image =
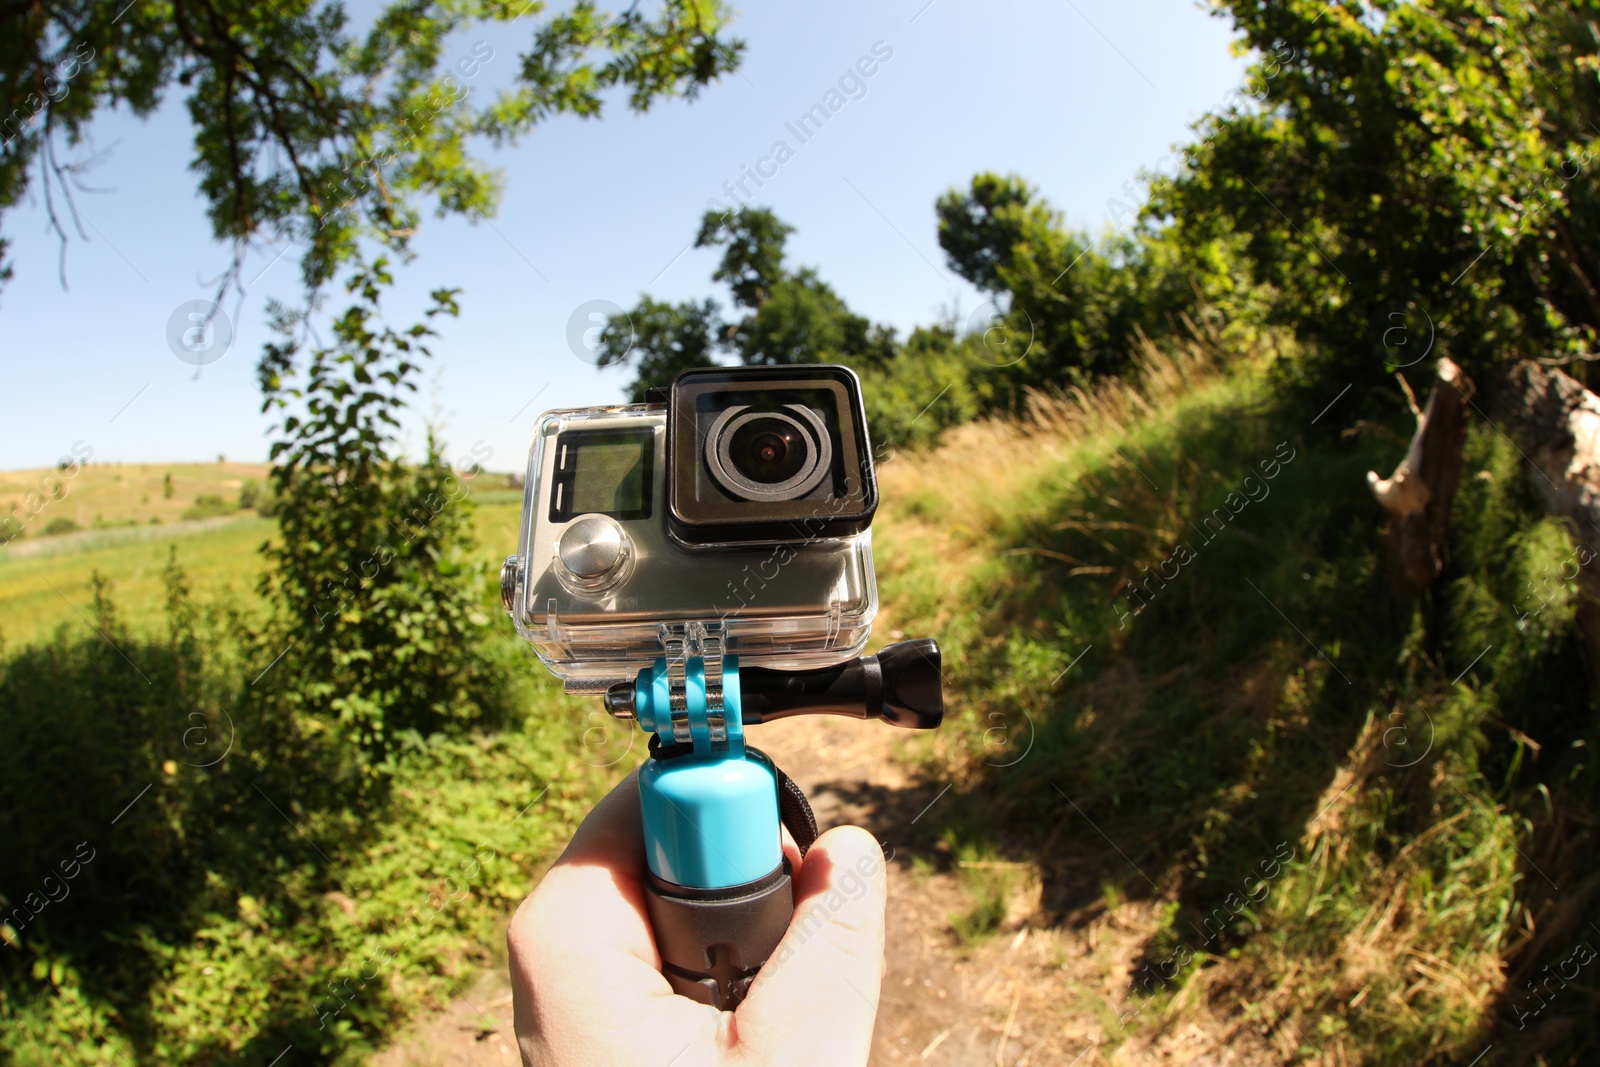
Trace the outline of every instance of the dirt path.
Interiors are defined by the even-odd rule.
[[[1126,902],[1109,911],[1092,907],[1070,924],[1049,923],[1040,908],[1039,873],[1019,864],[998,933],[964,944],[952,931],[951,916],[971,910],[973,898],[947,863],[935,863],[938,845],[917,823],[936,805],[955,801],[938,786],[913,781],[895,756],[896,730],[851,720],[816,716],[752,729],[752,739],[807,791],[823,828],[851,821],[872,830],[890,854],[887,970],[871,1058],[874,1067],[1000,1065],[1197,1064],[1208,1067],[1285,1063],[1287,1050],[1272,1050],[1258,1034],[1202,1016],[1200,1025],[1156,1027],[1153,1009],[1126,1027],[1119,1020],[1140,1007],[1127,999],[1128,975],[1142,947],[1159,924],[1156,905]],[[461,990],[444,1011],[427,1016],[371,1062],[371,1067],[511,1067],[519,1062],[512,1030],[510,988],[502,967],[489,969],[471,990]]]

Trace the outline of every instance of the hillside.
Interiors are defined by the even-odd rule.
[[[980,422],[951,431],[939,447],[885,464],[886,512],[876,543],[887,628],[942,637],[955,716],[920,762],[927,795],[952,787],[896,847],[911,869],[956,877],[967,889],[968,910],[949,914],[945,940],[1002,973],[987,993],[998,1063],[1008,1034],[1044,1062],[1157,1063],[1476,1063],[1494,1045],[1499,1063],[1563,1063],[1596,1039],[1593,982],[1531,992],[1524,982],[1570,964],[1592,931],[1580,919],[1600,882],[1592,873],[1595,716],[1574,622],[1575,589],[1551,580],[1571,552],[1563,532],[1532,503],[1529,465],[1491,426],[1473,423],[1438,603],[1452,605],[1462,621],[1432,626],[1430,600],[1409,609],[1390,600],[1381,567],[1384,517],[1365,486],[1365,470],[1389,470],[1405,449],[1411,423],[1397,394],[1392,422],[1330,418],[1322,428],[1278,402],[1248,364],[1223,377],[1198,347],[1176,360],[1146,350],[1139,378],[1063,399],[1036,397],[1029,423]],[[892,795],[866,793],[883,812],[900,810]]]
[[[28,539],[42,537],[51,522],[64,519],[81,529],[174,523],[212,496],[229,510],[238,510],[241,492],[248,482],[265,483],[268,467],[262,464],[219,462],[199,464],[104,464],[94,462],[91,454],[81,466],[71,464],[69,455],[58,468],[0,471],[0,520],[12,516],[7,532]]]
[[[13,642],[36,640],[61,623],[77,621],[91,598],[91,576],[97,572],[107,579],[128,621],[137,629],[158,618],[164,599],[161,574],[174,548],[197,588],[254,606],[262,566],[258,548],[276,535],[276,523],[239,503],[247,485],[257,487],[257,499],[264,499],[268,469],[265,465],[234,463],[173,465],[89,463],[73,473],[51,469],[0,472],[0,505],[25,517],[29,493],[36,493],[43,505],[9,542],[0,535],[0,635]],[[520,493],[506,489],[504,478],[491,474],[474,496],[481,506],[475,514],[479,542],[495,563],[510,551],[519,518]],[[46,534],[49,523],[66,517],[78,529]],[[63,492],[53,498],[50,488],[59,483]]]

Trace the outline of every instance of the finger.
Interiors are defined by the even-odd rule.
[[[802,854],[787,826],[780,825],[781,842],[783,853],[790,863],[792,871],[798,872],[802,865]]]
[[[604,1038],[630,1043],[636,1030],[681,1031],[685,1023],[697,1029],[702,1016],[715,1014],[674,996],[661,973],[643,897],[643,841],[636,775],[631,774],[591,811],[560,858],[512,918],[508,939],[518,1033],[537,1035],[541,1054],[594,1048],[593,1017],[598,1005],[606,1005],[618,1023]],[[694,1019],[673,1018],[686,1008],[693,1009]]]
[[[806,854],[796,883],[797,907],[786,935],[751,987],[749,997],[736,1013],[735,1050],[757,1063],[780,1051],[784,1062],[841,1064],[864,1063],[873,1028],[882,976],[886,882],[884,855],[872,835],[857,827],[845,826],[825,832]]]

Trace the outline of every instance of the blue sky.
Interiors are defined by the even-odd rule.
[[[901,330],[976,309],[982,298],[950,271],[937,244],[932,203],[982,169],[1018,173],[1039,187],[1071,223],[1097,230],[1112,224],[1107,202],[1189,136],[1187,128],[1241,82],[1245,61],[1229,55],[1230,26],[1189,0],[1022,2],[826,2],[749,5],[734,24],[749,46],[741,71],[710,87],[695,102],[671,101],[638,116],[614,104],[602,120],[555,119],[511,150],[484,150],[507,177],[501,210],[492,220],[428,219],[387,309],[392,322],[410,324],[434,287],[462,287],[462,316],[446,322],[407,439],[414,451],[425,417],[442,426],[453,456],[476,444],[491,449],[490,469],[521,469],[533,419],[542,409],[619,401],[629,372],[597,369],[572,353],[566,337],[575,310],[595,300],[630,307],[643,291],[670,300],[726,295],[709,281],[716,254],[687,247],[706,206],[749,168],[771,174],[752,198],[796,227],[790,261],[816,267],[857,312]],[[248,255],[242,306],[226,301],[234,336],[226,356],[198,371],[172,355],[167,321],[183,303],[211,296],[230,253],[212,238],[189,166],[192,136],[182,98],[174,93],[148,122],[109,112],[94,122],[94,147],[108,154],[87,181],[102,192],[78,195],[88,241],[72,236],[62,285],[40,191],[0,220],[17,274],[0,292],[0,370],[8,387],[0,469],[45,466],[85,441],[99,463],[264,459],[270,420],[261,414],[254,369],[266,332],[264,302],[298,296],[297,249],[264,245]],[[471,91],[488,94],[511,76],[532,24],[459,35],[448,55],[493,52]],[[803,142],[790,127],[865,57],[876,59],[826,126]],[[764,161],[779,140],[793,153],[780,166]]]

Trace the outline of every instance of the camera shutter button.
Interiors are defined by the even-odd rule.
[[[619,569],[627,554],[627,536],[616,521],[605,515],[589,515],[572,522],[561,535],[558,546],[558,553],[561,564],[575,577],[588,582],[603,581]]]

